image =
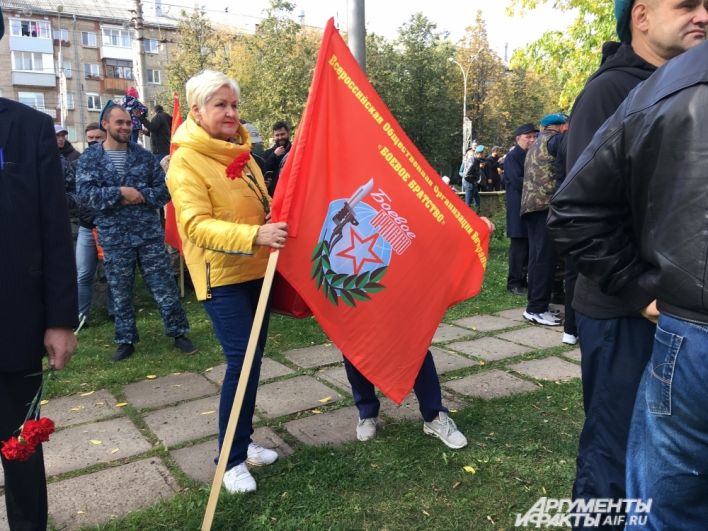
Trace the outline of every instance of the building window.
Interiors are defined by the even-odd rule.
[[[160,50],[158,48],[159,44],[158,40],[154,39],[146,39],[142,42],[144,42],[144,49],[145,53],[153,54],[157,54]]]
[[[150,84],[161,84],[161,79],[160,72],[159,70],[147,69],[146,73],[147,75],[147,82]]]
[[[115,78],[133,80],[133,66],[131,61],[118,60],[112,59],[106,59],[105,64],[105,74],[107,78]]]
[[[131,36],[132,31],[115,28],[104,28],[102,30],[102,41],[104,46],[109,46],[127,48],[131,48],[132,45]]]
[[[18,71],[28,71],[44,73],[45,72],[45,54],[47,58],[53,57],[51,55],[34,52],[27,52],[11,51],[13,70]],[[46,66],[48,66],[52,63],[48,63]]]
[[[82,31],[81,34],[81,42],[83,46],[88,47],[93,47],[93,48],[97,47],[97,38],[96,33],[92,32]]]
[[[22,20],[16,19],[10,19],[10,32],[12,36],[19,36],[50,39],[50,27],[49,22],[45,21]]]
[[[100,75],[99,72],[99,64],[91,63],[85,63],[84,66],[84,75],[85,79],[98,79]]]
[[[72,92],[67,92],[66,95],[66,108],[69,110],[74,110],[75,108],[75,94]],[[58,103],[56,108],[60,108],[60,103]],[[60,97],[61,99],[61,94]]]
[[[65,126],[68,132],[68,133],[67,137],[70,142],[76,142],[78,141],[77,134],[77,130],[76,126],[74,126],[68,125],[70,126]]]
[[[18,100],[19,102],[36,109],[44,109],[45,105],[44,94],[42,93],[28,92],[18,92]]]
[[[69,34],[67,29],[56,29],[58,30],[53,30],[53,36],[54,40],[60,40],[58,41],[68,42],[69,40]]]
[[[64,74],[67,79],[72,78],[73,74],[72,63],[69,61],[63,61],[63,70]],[[58,60],[55,64],[55,68],[57,75],[59,75],[62,68],[60,66]]]
[[[101,102],[99,94],[93,93],[87,93],[87,107],[89,111],[100,111],[102,107],[101,106]]]

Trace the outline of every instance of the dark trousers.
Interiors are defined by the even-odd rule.
[[[631,418],[638,387],[646,365],[651,356],[655,325],[641,317],[627,317],[612,319],[594,319],[576,312],[581,350],[581,365],[584,407],[586,418],[580,437],[576,468],[576,477],[573,487],[573,499],[608,498],[619,499],[626,495],[625,479],[626,453]],[[602,529],[623,529],[623,525],[618,527],[602,527]]]
[[[220,451],[230,415],[238,382],[244,362],[246,350],[261,289],[262,279],[242,283],[212,288],[212,298],[204,302],[204,307],[212,322],[215,334],[223,349],[227,365],[220,397],[219,414],[219,432],[218,443]],[[254,412],[262,357],[266,342],[269,317],[266,311],[258,342],[232,446],[227,465],[229,469],[245,461],[247,457],[247,449],[251,441],[252,427],[252,420]]]
[[[528,267],[528,296],[527,313],[542,313],[548,310],[552,292],[556,260],[556,252],[546,226],[547,210],[525,214],[524,218],[528,231],[528,246],[529,250]]]
[[[414,391],[419,403],[419,408],[424,421],[429,422],[436,418],[439,412],[449,412],[442,404],[441,389],[432,354],[428,350],[414,384]],[[353,397],[361,419],[377,418],[381,404],[375,393],[375,386],[354,367],[348,359],[344,356],[344,364],[348,380],[352,388]]]
[[[42,449],[40,445],[29,460],[23,462],[2,460],[5,482],[5,498],[8,522],[12,531],[45,531],[47,527],[47,491]],[[18,434],[14,432],[23,424],[31,402],[41,384],[41,376],[26,377],[22,375],[0,373],[0,440],[4,441]],[[38,365],[37,372],[42,369]]]
[[[529,254],[528,238],[514,238],[513,236],[510,240],[508,259],[508,270],[507,289],[516,288],[525,288],[527,284],[527,270]]]
[[[565,262],[565,278],[564,283],[565,299],[564,332],[571,335],[578,336],[578,330],[576,320],[576,314],[572,305],[576,281],[577,279],[578,273],[569,257],[566,257]]]

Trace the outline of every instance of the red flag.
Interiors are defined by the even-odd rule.
[[[178,231],[173,203],[170,201],[165,206],[165,242],[183,254],[182,243]],[[173,98],[173,111],[171,129],[171,138],[182,122],[179,97],[178,93],[174,93]],[[172,143],[170,146],[170,156],[179,147]]]
[[[302,122],[279,182],[273,205],[273,219],[288,221],[290,237],[279,259],[278,269],[299,292],[333,342],[364,375],[398,404],[410,391],[436,329],[449,306],[479,293],[487,260],[488,228],[435,172],[406,135],[368,81],[330,20],[327,24]]]

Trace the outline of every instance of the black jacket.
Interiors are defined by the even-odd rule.
[[[584,89],[575,101],[571,115],[567,144],[567,162],[566,167],[569,172],[582,152],[590,143],[594,135],[607,118],[611,116],[633,88],[652,74],[657,69],[637,55],[628,44],[609,42],[603,46],[603,55],[600,68],[590,77]],[[595,319],[603,319],[637,315],[637,311],[649,304],[652,300],[648,295],[641,301],[637,300],[632,303],[617,297],[604,294],[599,287],[581,272],[577,280],[573,306],[578,311]]]
[[[143,114],[139,118],[143,126],[148,130],[151,141],[151,152],[157,154],[169,154],[171,137],[172,117],[163,111],[155,114],[150,122]]]
[[[669,62],[648,80],[631,93],[612,118],[607,121],[578,160],[567,180],[553,199],[548,223],[556,244],[576,262],[578,270],[596,280],[605,292],[618,295],[631,304],[640,305],[646,292],[657,299],[660,311],[687,320],[708,324],[708,133],[708,43],[703,43]]]
[[[506,209],[507,235],[511,238],[528,238],[528,233],[525,221],[521,218],[521,198],[524,174],[524,165],[527,152],[522,149],[517,143],[506,156],[504,164],[506,185]]]
[[[19,373],[37,370],[45,351],[43,343],[44,331],[50,327],[74,328],[77,323],[77,291],[75,261],[61,166],[52,119],[47,115],[15,102],[0,97],[0,144],[4,162],[0,171],[0,249],[4,254],[0,264],[0,372]]]
[[[289,152],[292,146],[291,142],[289,140],[285,147],[285,152],[282,156],[278,156],[275,154],[275,150],[278,146],[277,145],[265,151],[263,155],[265,172],[264,175],[268,181],[268,192],[271,197],[274,197],[275,190],[279,177],[280,172],[283,166],[283,161]]]

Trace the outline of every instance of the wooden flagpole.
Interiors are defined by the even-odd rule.
[[[251,332],[247,346],[244,361],[238,383],[218,462],[202,524],[202,531],[210,531],[212,526],[215,512],[228,459],[230,453],[248,382],[259,336],[261,332],[263,321],[279,255],[279,250],[274,250],[270,254],[257,307]]]

